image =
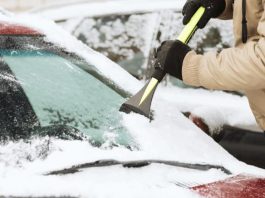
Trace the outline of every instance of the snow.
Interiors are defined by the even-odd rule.
[[[23,196],[45,196],[49,195],[53,196],[70,196],[68,195],[79,197],[130,197],[160,197],[164,196],[173,198],[175,195],[186,197],[199,197],[199,196],[185,188],[180,188],[176,187],[175,182],[173,178],[177,176],[181,176],[181,170],[177,170],[172,168],[165,170],[160,166],[154,165],[148,168],[138,169],[123,169],[119,167],[103,168],[97,168],[84,172],[68,176],[63,176],[62,178],[50,177],[41,177],[29,178],[24,186],[20,184],[25,180],[22,178],[6,180],[5,184],[10,187],[2,189],[3,194],[10,194]],[[205,175],[201,173],[193,172],[187,173],[194,178],[199,177],[204,178],[208,176],[213,177],[216,173],[213,171]],[[14,178],[17,178],[17,172],[11,173]],[[139,182],[139,176],[142,175],[141,182]],[[16,191],[14,194],[14,190],[13,186],[16,186]],[[25,174],[24,177],[29,177],[29,174]],[[71,185],[74,183],[79,185]],[[182,175],[183,179],[186,176]],[[168,180],[172,180],[169,183]],[[48,192],[53,192],[52,194]]]
[[[9,16],[14,15],[12,13],[5,9],[1,7],[0,8],[0,14],[3,15]]]
[[[211,170],[204,172],[171,167],[164,165],[153,165],[137,169],[128,169],[118,166],[86,169],[73,175],[59,176],[44,176],[45,173],[78,164],[105,159],[113,159],[125,161],[130,160],[152,159],[171,160],[192,163],[202,163],[218,165],[222,165],[234,174],[244,173],[265,177],[265,171],[245,164],[235,159],[181,114],[179,110],[189,110],[197,113],[206,112],[212,113],[219,112],[224,109],[221,121],[236,125],[240,123],[248,125],[255,123],[248,108],[246,99],[217,92],[212,93],[204,90],[185,90],[172,87],[164,88],[160,87],[154,99],[155,120],[151,123],[142,116],[135,114],[123,114],[123,122],[139,145],[139,149],[131,151],[125,148],[94,148],[88,142],[72,141],[64,141],[47,138],[30,140],[30,143],[21,141],[0,146],[0,194],[6,196],[65,196],[96,197],[194,197],[197,196],[186,187],[211,182],[229,177],[219,170]],[[134,93],[143,85],[117,65],[102,55],[92,50],[71,36],[53,23],[40,18],[29,15],[20,15],[8,18],[4,16],[0,16],[0,20],[25,24],[39,30],[47,35],[47,39],[67,49],[76,53],[97,67],[101,72],[123,88]],[[184,185],[184,188],[177,185]],[[234,118],[237,114],[241,115]]]
[[[190,112],[200,117],[205,119],[206,123],[214,130],[224,125],[228,125],[241,128],[244,128],[255,131],[262,131],[257,124],[250,108],[246,97],[229,94],[222,91],[211,91],[203,89],[185,89],[168,85],[170,86],[160,88],[157,94],[159,97],[176,104],[179,111],[186,112]]]
[[[65,29],[67,28],[70,32],[74,32],[75,35],[83,34],[86,38],[86,43],[87,43],[94,48],[109,48],[111,52],[120,55],[130,58],[134,55],[131,48],[135,47],[146,53],[145,54],[146,58],[149,54],[149,48],[147,51],[145,48],[150,45],[145,44],[148,37],[152,40],[153,27],[156,22],[157,17],[153,17],[153,14],[144,14],[144,16],[131,16],[125,25],[121,18],[117,18],[117,20],[111,21],[107,23],[102,24],[102,19],[91,19],[91,18],[84,20],[81,26],[76,31],[71,23],[77,19],[74,19],[69,21],[70,24],[67,23]],[[100,40],[101,34],[104,34],[104,43]],[[121,44],[125,48],[120,48]]]

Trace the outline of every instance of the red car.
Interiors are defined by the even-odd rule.
[[[265,186],[264,171],[242,164],[233,158],[180,114],[181,125],[168,119],[163,126],[158,123],[162,116],[167,118],[168,114],[164,112],[165,106],[157,106],[156,110],[162,114],[151,124],[137,115],[120,115],[117,110],[119,105],[123,102],[130,92],[117,85],[117,80],[110,78],[97,67],[94,59],[89,63],[85,56],[78,55],[78,50],[72,48],[72,52],[50,41],[50,36],[24,25],[17,24],[11,21],[0,23],[0,122],[1,126],[0,167],[0,196],[47,197],[86,197],[90,196],[105,197],[133,197],[138,196],[192,197],[198,195],[211,198],[239,198],[246,197],[265,198]],[[184,156],[190,154],[202,161],[194,162],[187,162],[189,158],[186,156],[186,162],[177,161],[177,156]],[[95,53],[88,48],[82,48],[90,54],[101,58],[100,64],[109,63],[107,59]],[[138,83],[120,69],[112,68],[120,75],[127,75],[126,81]],[[237,168],[261,177],[242,174],[238,175]],[[217,162],[219,157],[223,159],[222,165],[209,164],[211,160]],[[196,142],[184,142],[189,136],[196,137]],[[180,130],[175,134],[172,129],[167,127],[170,123],[175,128]],[[147,137],[150,142],[143,144],[141,135]],[[30,138],[35,135],[44,136],[44,140]],[[73,39],[72,44],[78,48],[81,44]],[[165,156],[157,155],[158,151],[163,151]],[[156,156],[161,156],[160,160],[151,160]],[[67,41],[68,37],[61,33],[61,36]],[[178,138],[182,138],[183,142],[176,143]],[[103,130],[111,130],[112,133],[104,133]],[[125,125],[129,128],[129,132],[123,129]],[[56,139],[45,139],[51,136]],[[139,126],[143,130],[138,133]],[[47,28],[57,28],[52,25]],[[208,162],[203,160],[211,158]],[[152,149],[148,150],[150,145]]]

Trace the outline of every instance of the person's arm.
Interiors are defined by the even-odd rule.
[[[185,56],[183,64],[182,73],[184,82],[190,85],[197,86],[202,86],[209,89],[234,90],[252,90],[265,89],[265,12],[263,15],[259,23],[258,30],[260,36],[259,40],[249,42],[240,48],[231,48],[223,50],[220,54],[212,53],[207,53],[204,55],[197,55],[194,51],[190,52]]]
[[[264,100],[265,96],[265,92],[262,90],[247,90],[249,91],[245,91],[245,93],[248,99],[249,103],[249,104],[259,126],[265,131],[265,113],[264,115],[265,109]]]

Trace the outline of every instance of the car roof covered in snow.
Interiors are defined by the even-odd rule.
[[[0,35],[19,35],[32,36],[34,35],[39,36],[43,35],[43,34],[34,29],[23,25],[11,23],[3,21],[0,21]]]
[[[92,17],[116,14],[140,13],[143,12],[150,12],[162,10],[173,9],[181,10],[185,0],[152,0],[154,1],[146,0],[118,0],[116,1],[112,1],[92,3],[64,4],[65,5],[50,6],[31,10],[31,13],[39,14],[47,18],[57,21],[80,17]]]

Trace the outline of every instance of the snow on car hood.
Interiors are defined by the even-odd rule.
[[[94,168],[71,175],[61,176],[43,176],[44,173],[82,163],[91,162],[103,159],[129,160],[156,159],[221,165],[233,172],[233,174],[243,173],[261,175],[265,176],[265,172],[260,169],[246,165],[235,159],[209,137],[196,127],[179,112],[179,106],[175,103],[164,98],[155,96],[154,104],[155,120],[151,122],[142,116],[134,114],[127,115],[123,114],[123,123],[138,143],[140,149],[131,151],[125,148],[94,148],[88,142],[55,140],[50,138],[34,139],[30,145],[22,141],[14,143],[12,142],[0,147],[0,195],[27,196],[52,196],[111,197],[124,197],[124,193],[128,197],[161,197],[165,194],[169,197],[193,197],[195,196],[190,190],[176,186],[179,181],[205,183],[215,181],[227,177],[221,170],[211,170],[206,172],[194,171],[159,165],[154,165],[136,170],[126,169],[119,167]],[[47,35],[47,39],[79,55],[94,65],[106,76],[125,89],[134,93],[143,85],[135,79],[117,65],[102,55],[94,51],[71,36],[53,23],[47,21],[40,18],[26,15],[8,18],[0,15],[0,20],[25,24],[38,30]],[[159,91],[158,95],[163,92]]]
[[[156,11],[168,9],[177,9],[181,10],[186,0],[152,0],[154,1],[146,0],[119,0],[117,1],[108,1],[93,3],[84,3],[55,6],[51,6],[49,7],[36,9],[31,11],[33,13],[37,13],[47,18],[54,20],[62,20],[86,16],[86,17],[93,16],[93,17],[98,16],[112,14],[132,13],[139,12],[137,13]]]
[[[69,142],[65,141],[46,138],[33,140],[31,144],[26,144],[22,141],[17,143],[10,143],[5,146],[1,146],[0,163],[0,186],[2,195],[25,196],[64,196],[87,197],[130,197],[161,197],[166,194],[168,198],[177,196],[191,198],[198,196],[187,187],[209,183],[225,179],[231,177],[216,169],[206,171],[199,171],[173,167],[160,164],[153,164],[147,167],[135,169],[124,168],[120,166],[116,166],[84,169],[80,172],[73,174],[62,176],[58,175],[46,176],[42,175],[53,170],[58,170],[80,164],[105,159],[114,159],[122,161],[130,160],[153,159],[169,160],[185,162],[206,163],[223,165],[235,175],[241,173],[261,176],[265,176],[265,171],[241,163],[235,159],[220,147],[210,138],[197,128],[190,123],[182,114],[178,113],[177,108],[174,104],[168,105],[168,101],[156,100],[154,106],[156,118],[151,124],[147,119],[135,114],[127,115],[124,114],[124,123],[129,129],[131,133],[139,144],[140,150],[131,151],[124,148],[115,148],[111,149],[97,148],[93,147],[86,142],[74,141]]]

